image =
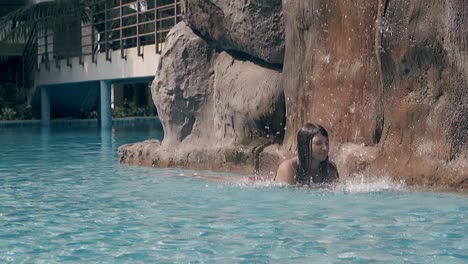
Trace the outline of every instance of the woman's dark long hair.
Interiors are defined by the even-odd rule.
[[[320,163],[319,174],[320,178],[316,178],[316,175],[310,175],[311,172],[309,166],[309,161],[312,159],[310,151],[310,145],[312,140],[315,135],[319,133],[328,139],[328,133],[325,128],[317,124],[310,123],[306,123],[298,132],[297,136],[297,140],[298,156],[299,164],[297,172],[296,171],[297,182],[301,184],[307,184],[311,182],[321,182],[324,175],[322,174],[326,173],[327,168],[328,156],[327,156],[326,160]]]

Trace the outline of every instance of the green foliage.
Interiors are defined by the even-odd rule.
[[[0,84],[0,108],[13,108],[17,103],[17,94],[20,88],[15,85],[10,83],[5,83],[7,84]]]
[[[13,120],[15,119],[17,114],[15,110],[11,108],[5,107],[0,110],[0,120]]]
[[[96,119],[98,116],[97,111],[94,110],[86,113],[86,118],[91,119]]]
[[[132,113],[133,116],[155,116],[156,114],[155,108],[151,106],[145,106],[143,107],[139,107],[134,109]]]
[[[60,28],[66,27],[69,25],[68,21],[74,21],[76,17],[80,17],[83,22],[87,22],[90,21],[89,10],[87,7],[89,1],[67,0],[57,0],[53,1],[45,1],[30,5],[26,5],[9,13],[0,19],[0,42],[13,43],[25,43],[35,28],[39,33]]]
[[[35,119],[38,117],[33,113],[31,105],[27,104],[27,94],[26,90],[11,83],[7,83],[3,84],[0,84],[0,120],[25,119]]]
[[[18,108],[18,119],[25,120],[34,119],[38,119],[38,117],[33,113],[31,105],[27,104],[29,105],[23,105],[19,107]]]
[[[112,111],[112,116],[115,118],[120,118],[128,116],[127,110],[125,108],[115,107]]]
[[[127,107],[122,108],[118,107],[115,107],[112,111],[112,116],[115,118],[119,118],[137,116],[154,116],[156,115],[156,111],[154,106],[152,106],[136,107],[135,104],[131,104]]]

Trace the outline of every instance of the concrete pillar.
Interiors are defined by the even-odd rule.
[[[110,81],[106,80],[102,81],[100,81],[100,97],[99,110],[100,114],[99,116],[100,120],[99,124],[101,129],[110,129],[112,126],[112,121],[111,100],[111,85]]]
[[[41,121],[42,125],[46,126],[50,125],[50,116],[51,118],[50,111],[50,96],[47,87],[41,87]]]

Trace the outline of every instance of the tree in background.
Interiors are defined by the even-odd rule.
[[[25,74],[31,74],[34,69],[34,64],[37,58],[37,50],[32,50],[30,54],[31,58],[29,68],[25,68],[25,64],[27,53],[28,43],[32,39],[50,32],[65,32],[72,23],[76,23],[77,18],[83,22],[89,21],[89,14],[88,1],[68,0],[57,0],[53,1],[47,1],[21,6],[0,18],[0,67],[2,71],[0,78],[0,119],[8,120],[16,118],[27,119],[34,118],[31,112],[31,108],[29,104],[31,88],[25,82]],[[33,48],[37,49],[36,45]]]
[[[67,0],[56,0],[54,1],[46,1],[23,6],[7,14],[0,19],[0,42],[7,43],[25,43],[34,31],[43,32],[53,31],[67,28],[70,22],[74,22],[77,17],[81,18],[82,22],[86,22],[90,20],[89,14],[88,3],[90,1]]]

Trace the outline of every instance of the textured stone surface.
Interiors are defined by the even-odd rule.
[[[463,184],[468,188],[468,29],[467,25],[468,5],[466,1],[454,0],[450,1],[430,1],[423,4],[419,1],[387,1],[382,13],[384,29],[381,36],[382,50],[381,56],[384,98],[385,127],[383,137],[380,145],[383,149],[383,154],[377,162],[377,168],[391,171],[402,179],[421,184]]]
[[[240,61],[236,60],[227,53],[223,52],[218,57],[213,67],[215,72],[214,81],[214,124],[215,138],[221,140],[218,144],[225,145],[249,145],[257,139],[270,141],[271,140],[281,141],[284,133],[283,126],[285,119],[285,111],[284,98],[281,85],[281,74],[274,70],[263,68],[248,61]]]
[[[284,32],[282,16],[281,0],[250,0],[246,1],[216,0],[183,0],[185,7],[185,20],[190,27],[198,31],[203,36],[213,41],[219,47],[224,50],[233,50],[248,54],[269,63],[278,64],[282,64],[284,55]]]
[[[333,142],[338,144],[346,142],[372,144],[378,140],[382,125],[382,114],[380,98],[381,89],[375,47],[375,22],[377,15],[377,1],[353,1],[333,0],[327,1],[305,0],[283,1],[284,14],[285,18],[286,51],[283,72],[283,82],[287,105],[287,123],[288,131],[285,144],[287,148],[294,149],[296,132],[306,121],[316,122],[322,124],[331,131]]]
[[[388,175],[414,184],[468,187],[468,122],[467,27],[466,19],[468,10],[466,2],[460,0],[423,2],[415,0],[409,1],[354,1],[284,0],[286,47],[283,77],[287,107],[287,130],[284,146],[287,150],[295,150],[295,132],[306,121],[319,122],[329,129],[334,146],[332,156],[340,158],[343,172],[355,173],[360,170],[372,174]],[[356,144],[353,151],[348,151],[350,144]],[[362,156],[345,157],[358,153]],[[359,169],[349,168],[354,163]]]
[[[213,87],[212,76],[214,73],[212,66],[212,62],[216,57],[216,53],[213,48],[197,36],[183,23],[178,23],[171,31],[168,36],[163,50],[161,54],[161,60],[154,79],[152,87],[152,96],[154,101],[165,132],[164,143],[167,145],[172,145],[181,142],[198,130],[213,131],[213,122],[208,122],[201,126],[201,118],[210,116],[211,112],[207,105],[209,100],[213,93]],[[205,136],[201,133],[200,137]]]
[[[172,31],[154,87],[154,98],[162,119],[167,138],[161,145],[148,148],[137,145],[121,148],[124,157],[135,157],[147,153],[149,158],[138,159],[160,166],[182,164],[187,167],[245,170],[256,169],[263,173],[273,172],[280,161],[295,154],[296,131],[306,122],[318,122],[329,130],[332,143],[331,159],[336,161],[342,176],[358,174],[370,176],[388,176],[413,184],[468,189],[468,49],[467,2],[462,0],[435,1],[405,0],[354,1],[346,0],[283,0],[285,39],[285,53],[282,73],[268,65],[245,60],[245,55],[218,51],[225,49],[237,50],[261,58],[244,48],[235,48],[238,31],[244,34],[243,38],[250,39],[256,31],[238,30],[245,24],[232,22],[238,13],[232,11],[259,1],[187,1],[191,26],[204,25],[196,29],[200,34],[211,39],[209,44],[179,25],[182,34]],[[244,42],[241,46],[256,46],[250,42]],[[281,126],[286,125],[283,142]],[[282,117],[286,107],[285,123]]]
[[[161,144],[150,141],[122,146],[119,150],[121,162],[165,167],[170,166],[182,166],[192,168],[217,169],[232,169],[246,171],[253,171],[256,154],[264,145],[274,142],[281,142],[284,134],[285,111],[284,98],[281,85],[281,73],[276,70],[262,67],[250,61],[238,60],[225,52],[218,53],[208,44],[192,32],[183,22],[171,29],[162,53],[161,63],[152,86],[152,93],[164,130],[164,139]]]

